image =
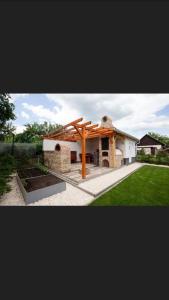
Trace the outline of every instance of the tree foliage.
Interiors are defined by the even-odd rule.
[[[39,124],[36,122],[35,122],[31,124],[25,124],[25,131],[24,129],[23,133],[20,133],[15,136],[15,142],[26,143],[34,143],[41,141],[41,136],[55,131],[61,128],[62,126],[58,124],[53,124],[46,122]]]
[[[15,108],[14,104],[10,102],[10,95],[6,93],[2,93],[4,94],[0,94],[0,138],[3,139],[3,137],[7,134],[13,133],[12,132],[16,129],[11,125],[13,124],[8,122],[11,120],[14,120],[15,118],[14,110]]]
[[[159,141],[163,143],[167,146],[169,146],[169,136],[165,135],[161,135],[158,133],[152,132],[148,132],[148,136],[149,135]]]

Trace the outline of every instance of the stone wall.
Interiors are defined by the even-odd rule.
[[[70,152],[70,148],[66,146],[60,145],[60,150],[58,151],[44,151],[44,164],[49,168],[54,171],[57,171],[62,173],[67,172],[69,172],[71,169]]]

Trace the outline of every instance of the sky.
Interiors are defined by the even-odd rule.
[[[15,113],[17,118],[13,123],[16,127],[16,133],[22,132],[24,129],[24,124],[36,122],[41,123],[45,121],[49,122],[53,124],[56,123],[64,125],[78,118],[82,117],[87,121],[92,121],[92,123],[100,123],[101,118],[106,115],[111,117],[115,127],[132,135],[138,138],[140,138],[150,131],[156,132],[162,134],[169,135],[169,94],[10,94],[11,100],[15,105]]]

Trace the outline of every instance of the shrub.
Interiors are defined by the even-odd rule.
[[[40,169],[40,170],[46,174],[48,173],[48,171],[47,166],[46,168],[43,164],[39,163],[40,164],[36,164],[36,167]]]
[[[145,152],[143,148],[140,150],[140,155],[145,155]]]
[[[36,155],[41,155],[42,153],[42,143],[37,143],[36,146]]]
[[[149,155],[137,155],[137,156],[136,160],[140,162],[143,162],[155,164],[160,164],[169,165],[169,158],[168,154],[166,157],[166,155],[162,155],[162,153],[158,153],[160,154],[157,154],[157,156]]]
[[[0,196],[1,196],[6,192],[10,191],[10,187],[8,183],[9,182],[11,173],[15,170],[16,166],[16,162],[14,158],[14,157],[9,154],[5,154],[7,155],[1,155],[0,158]]]
[[[10,173],[13,169],[17,168],[16,167],[16,162],[13,156],[9,154],[5,154],[7,155],[1,155],[0,158],[0,169],[1,171],[8,170],[9,170]]]

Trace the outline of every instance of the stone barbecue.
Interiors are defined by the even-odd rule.
[[[71,170],[70,155],[70,149],[69,147],[64,145],[59,145],[61,144],[57,143],[54,151],[44,151],[44,162],[46,166],[52,170],[57,171],[64,173],[64,172],[68,172]]]

